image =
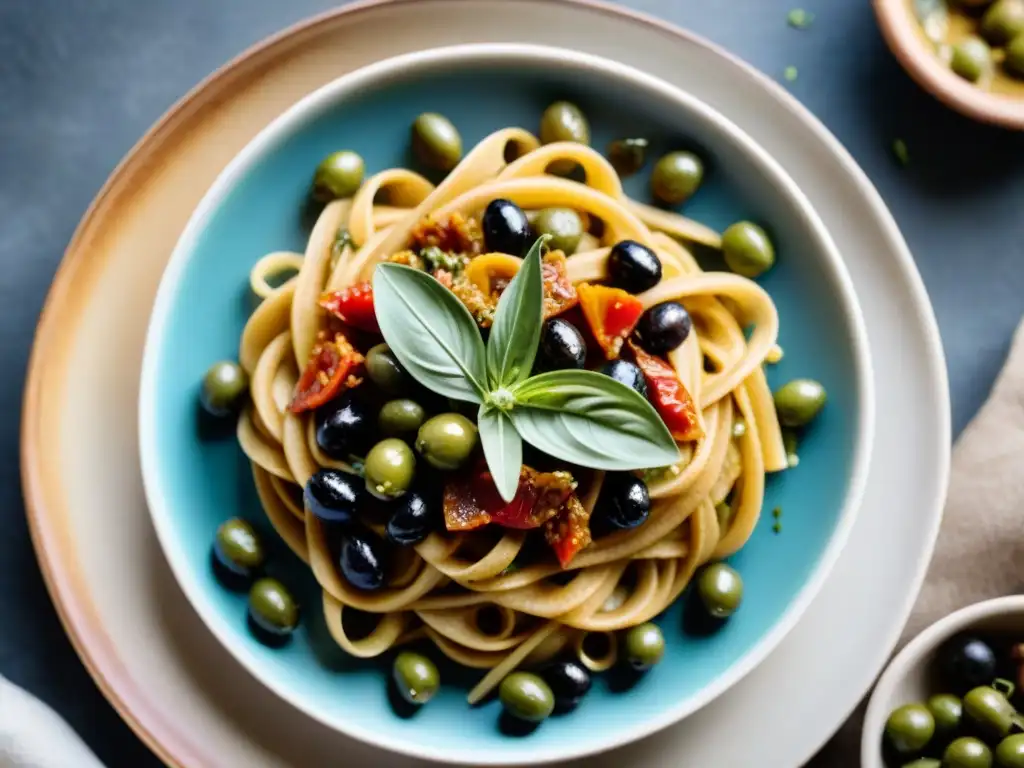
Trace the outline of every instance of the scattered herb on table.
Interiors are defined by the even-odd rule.
[[[798,74],[798,69],[794,66],[787,66],[784,71],[783,74],[784,79],[789,82],[793,82],[797,80]]]
[[[892,142],[892,151],[895,158],[901,165],[905,167],[909,165],[909,153],[906,143],[903,139],[897,138]]]
[[[779,519],[782,515],[782,511],[781,507],[775,507],[772,512],[772,514],[775,519]]]
[[[790,10],[787,16],[787,21],[790,26],[797,29],[804,29],[810,26],[814,19],[813,14],[801,8],[795,8]]]
[[[774,522],[773,529],[774,533],[778,534],[782,532],[782,527],[780,522],[776,522],[775,524]]]

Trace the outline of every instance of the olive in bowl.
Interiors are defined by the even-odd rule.
[[[221,582],[230,589],[240,590],[248,586],[262,568],[266,559],[265,549],[261,539],[251,524],[240,518],[232,518],[221,524],[217,530],[211,552],[215,572]]]
[[[609,254],[606,268],[610,284],[634,294],[640,293],[654,287],[662,279],[662,263],[653,250],[642,244],[633,240],[623,240],[614,245]]]
[[[364,480],[354,474],[326,467],[314,473],[307,482],[303,492],[304,507],[321,521],[349,526],[356,520],[361,505],[365,503],[366,493]]]
[[[211,415],[217,417],[227,417],[238,411],[249,386],[248,376],[240,365],[232,361],[222,361],[212,365],[205,374],[201,387],[201,402],[205,410]]]
[[[510,200],[499,198],[490,202],[485,209],[481,223],[486,248],[490,251],[518,256],[522,255],[531,242],[532,232],[530,223],[522,209]]]
[[[283,645],[298,626],[300,615],[298,603],[286,586],[277,579],[265,577],[255,582],[249,592],[248,609],[249,624],[255,636],[268,645]]]
[[[618,359],[604,364],[598,371],[633,389],[646,399],[648,391],[646,380],[641,370],[634,362]]]
[[[692,329],[692,318],[683,305],[674,301],[666,301],[651,307],[643,313],[634,332],[642,348],[654,355],[663,355],[679,347],[689,335]]]

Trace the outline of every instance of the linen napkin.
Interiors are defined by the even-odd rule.
[[[949,493],[935,551],[920,595],[897,646],[897,651],[931,623],[958,609],[979,601],[1024,592],[1024,540],[1020,517],[1024,508],[1024,321],[1016,330],[1007,360],[986,403],[963,432],[953,448]],[[864,707],[863,703],[830,743],[810,764],[813,768],[853,768],[859,764],[860,730]]]
[[[0,676],[0,768],[103,768],[100,762],[67,724],[50,707]]]

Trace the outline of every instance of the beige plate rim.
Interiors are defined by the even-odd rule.
[[[154,154],[180,138],[182,129],[203,118],[204,111],[239,78],[257,75],[275,56],[339,17],[367,13],[389,7],[392,11],[413,4],[417,0],[365,0],[305,20],[244,52],[191,90],[143,137],[116,168],[83,217],[69,245],[46,301],[35,338],[24,395],[21,441],[22,481],[31,535],[49,592],[74,647],[101,690],[139,737],[170,766],[201,765],[203,761],[191,738],[153,702],[147,700],[143,687],[128,674],[93,605],[79,594],[84,588],[79,566],[54,559],[57,553],[71,549],[68,532],[56,524],[62,503],[58,463],[41,452],[43,426],[52,426],[46,417],[47,362],[65,353],[69,343],[61,330],[66,319],[79,313],[100,271],[103,255],[89,251],[102,219],[131,193],[131,181],[145,171]],[[788,109],[811,127],[863,187],[870,206],[882,215],[881,224],[920,311],[934,402],[948,402],[941,344],[923,287],[894,223],[886,216],[880,198],[838,143],[793,99],[772,82],[729,53],[699,38],[651,16],[592,0],[536,0],[541,3],[560,4],[630,22],[710,52],[746,74],[753,87],[769,89]],[[918,563],[900,615],[905,618],[924,576],[927,556]],[[927,500],[929,506],[941,505],[948,471],[948,456],[932,468],[943,489]],[[949,407],[937,414],[935,431],[949,443]],[[938,527],[937,515],[920,535],[930,553]],[[886,647],[895,643],[897,628],[893,628]]]

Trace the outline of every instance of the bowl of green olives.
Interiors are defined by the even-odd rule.
[[[972,119],[1024,131],[1024,0],[873,0],[874,9],[884,38],[899,62],[918,84],[948,106]]]
[[[1024,768],[1024,596],[1012,596],[980,602],[955,612],[925,629],[898,653],[881,677],[870,700],[864,723],[861,753],[864,768]]]

